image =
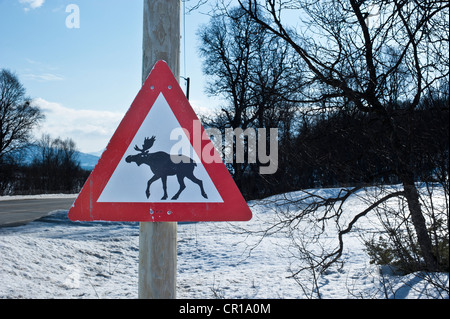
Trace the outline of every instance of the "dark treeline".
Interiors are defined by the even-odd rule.
[[[239,182],[242,191],[248,199],[260,198],[279,193],[301,189],[322,187],[361,186],[401,183],[398,176],[399,164],[392,160],[394,150],[385,142],[391,138],[378,117],[356,112],[339,111],[332,114],[323,114],[312,117],[303,117],[296,133],[290,138],[280,139],[279,152],[279,164],[277,173],[273,175],[259,175],[257,165],[249,165]],[[408,115],[401,105],[391,112],[394,120],[401,129],[401,140],[410,150],[408,161],[413,165],[416,182],[438,182],[444,186],[448,174],[449,152],[449,121],[448,100],[424,99],[420,107]]]
[[[36,144],[29,145],[17,152],[2,165],[0,171],[0,194],[7,195],[16,194],[76,193],[79,192],[90,172],[81,168],[78,161],[76,153],[75,143],[70,139],[63,140],[59,138],[53,139],[48,135],[44,135]],[[32,161],[24,161],[24,154],[31,153],[33,157]]]

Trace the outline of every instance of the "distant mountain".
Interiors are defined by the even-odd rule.
[[[40,156],[42,152],[42,150],[40,146],[32,144],[26,148],[20,151],[15,152],[13,155],[18,162],[24,165],[31,165],[34,159]],[[81,152],[76,152],[77,158],[81,168],[88,170],[92,170],[95,166],[99,160],[100,156],[93,155],[92,153],[89,154]],[[101,156],[102,151],[98,152]]]
[[[99,158],[100,158],[103,153],[105,149],[95,152],[90,152],[85,154],[87,154],[95,156]]]
[[[98,161],[100,157],[95,155],[79,152],[77,152],[78,158],[79,164],[80,162],[80,167],[87,170],[91,170],[94,168]]]

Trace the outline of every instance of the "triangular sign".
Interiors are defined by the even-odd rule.
[[[69,212],[69,218],[74,221],[92,221],[96,220],[113,221],[164,222],[189,221],[246,221],[251,219],[252,213],[201,124],[166,62],[158,61],[154,67],[110,141],[106,149],[82,189]]]

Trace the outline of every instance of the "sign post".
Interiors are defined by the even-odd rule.
[[[143,299],[176,299],[177,246],[177,222],[161,223],[141,222],[139,240],[139,277],[138,298]],[[179,81],[180,24],[180,0],[144,0],[143,37],[143,51],[142,80],[143,84],[151,69],[158,60],[166,60],[175,77]]]
[[[201,124],[178,83],[179,0],[144,0],[144,32],[143,85],[112,137],[108,145],[69,211],[69,218],[73,221],[121,221],[140,222],[139,255],[139,298],[170,299],[176,297],[177,239],[177,221],[247,221],[251,219],[252,213],[228,171],[214,145]],[[164,39],[170,35],[169,45]]]

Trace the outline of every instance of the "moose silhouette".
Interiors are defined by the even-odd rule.
[[[134,149],[141,153],[134,155],[130,155],[125,158],[126,162],[129,163],[135,162],[139,166],[144,163],[149,166],[154,175],[148,180],[145,194],[148,199],[150,196],[150,187],[152,183],[161,178],[164,194],[164,196],[160,199],[164,200],[167,199],[167,176],[171,176],[176,175],[179,185],[179,190],[172,198],[172,200],[177,200],[182,191],[186,188],[184,181],[185,176],[200,187],[201,194],[204,198],[208,198],[204,190],[202,181],[194,176],[193,171],[197,165],[193,159],[183,155],[171,155],[162,151],[151,153],[149,153],[149,150],[153,145],[156,139],[154,135],[150,138],[146,137],[143,144],[142,149],[135,145]]]

